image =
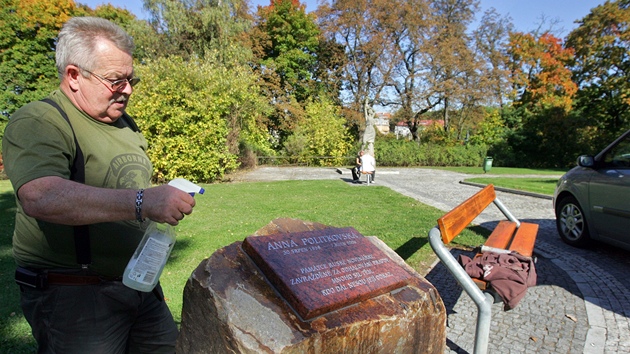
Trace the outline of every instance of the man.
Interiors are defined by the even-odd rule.
[[[362,168],[361,170],[363,174],[370,174],[371,176],[371,181],[374,182],[375,178],[375,172],[376,162],[370,151],[364,153],[361,159]]]
[[[14,113],[6,127],[3,143],[5,169],[16,192],[17,208],[13,245],[13,253],[17,263],[16,279],[20,284],[22,309],[41,352],[74,353],[174,352],[177,329],[158,284],[154,293],[139,292],[124,286],[120,280],[126,265],[142,237],[147,223],[145,219],[176,225],[186,215],[191,213],[196,201],[188,194],[168,185],[149,188],[152,166],[146,155],[146,142],[125,110],[134,85],[139,81],[134,75],[132,56],[133,41],[121,28],[103,18],[80,17],[70,19],[59,33],[56,51],[56,62],[61,84],[49,97],[61,110],[46,102],[31,102]],[[89,239],[89,247],[75,245],[76,225],[87,225],[87,236],[77,240]],[[72,171],[84,162],[85,183],[77,183]],[[74,160],[80,149],[84,158]]]

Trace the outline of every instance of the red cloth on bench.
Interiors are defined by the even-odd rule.
[[[502,299],[505,305],[504,310],[513,309],[524,296],[528,287],[536,285],[537,276],[533,260],[514,252],[507,254],[503,254],[491,252],[483,252],[480,257],[471,258],[464,255],[460,255],[458,261],[462,265],[469,276],[489,282],[492,287]]]

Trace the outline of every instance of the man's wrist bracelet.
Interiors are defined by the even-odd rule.
[[[136,196],[135,207],[136,220],[139,222],[144,222],[144,220],[142,217],[142,207],[143,201],[144,189],[139,189],[137,192]]]

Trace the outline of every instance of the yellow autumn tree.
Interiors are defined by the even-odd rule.
[[[568,66],[574,57],[573,49],[562,47],[562,40],[549,33],[545,33],[537,38],[533,34],[525,33],[513,33],[510,37],[509,53],[511,61],[512,77],[513,77],[515,102],[528,107],[532,110],[538,110],[554,108],[561,108],[566,112],[571,110],[573,97],[577,91],[577,86],[571,79],[572,74]]]

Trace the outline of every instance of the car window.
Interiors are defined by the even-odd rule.
[[[617,144],[605,154],[602,160],[605,168],[623,168],[630,169],[630,135],[621,141]]]

